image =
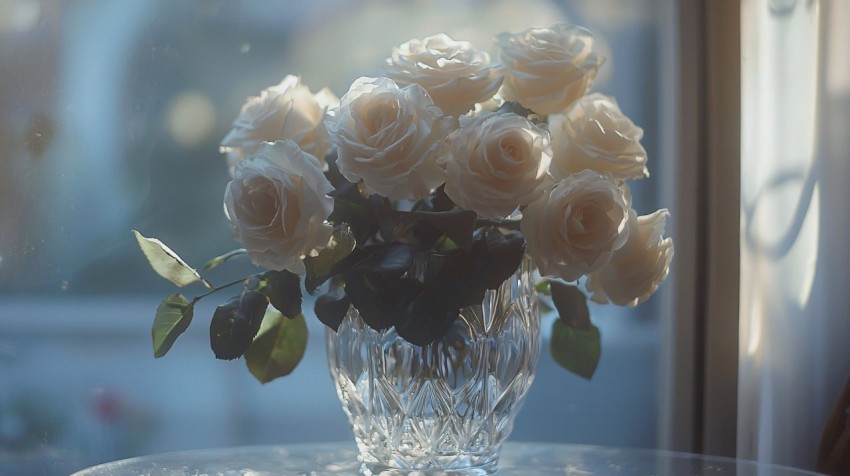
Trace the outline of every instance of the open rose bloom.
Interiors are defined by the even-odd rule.
[[[244,105],[231,130],[223,140],[221,146],[221,151],[227,154],[229,164],[233,170],[239,162],[257,153],[263,142],[270,142],[292,140],[304,151],[322,160],[331,149],[331,140],[322,123],[326,110],[339,102],[336,96],[326,88],[313,95],[297,76],[288,75],[279,84],[267,88],[256,97],[250,97]]]

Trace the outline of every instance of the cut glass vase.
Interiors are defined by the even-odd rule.
[[[515,274],[495,290],[488,290],[481,305],[465,308],[444,338],[425,346],[416,346],[403,339],[392,329],[376,331],[367,326],[353,306],[336,332],[328,329],[327,338],[330,371],[344,410],[352,426],[364,474],[458,474],[492,474],[497,470],[500,447],[512,430],[514,419],[533,380],[539,358],[539,314],[531,264],[526,258]]]

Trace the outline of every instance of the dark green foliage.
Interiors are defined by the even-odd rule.
[[[246,286],[241,296],[234,297],[216,308],[210,326],[210,343],[216,358],[224,360],[232,360],[242,356],[257,334],[259,330],[269,302],[265,295]]]
[[[261,279],[260,290],[268,299],[272,306],[288,318],[294,318],[301,315],[302,298],[300,276],[288,271],[284,270],[282,271],[269,271],[263,274]]]

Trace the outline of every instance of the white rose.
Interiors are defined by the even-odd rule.
[[[490,61],[489,55],[485,52],[473,49],[470,43],[465,41],[456,41],[445,34],[439,34],[422,39],[413,39],[393,49],[391,57],[386,60],[385,74],[399,85],[418,84],[428,92],[434,103],[448,115],[456,116],[466,113],[478,102],[483,102],[494,95],[503,81],[496,73],[496,68]]]
[[[455,122],[452,118],[443,116],[442,111],[434,105],[426,91],[416,83],[400,89],[391,79],[362,77],[355,81],[341,100],[339,108],[329,113],[325,124],[336,140],[338,156],[337,164],[343,176],[353,182],[363,181],[368,189],[390,199],[422,199],[445,181],[445,171],[437,161],[438,146],[451,130]]]
[[[580,99],[569,111],[566,115],[558,114],[549,117],[549,129],[552,137],[553,159],[550,171],[557,180],[585,169],[589,169],[602,173],[610,173],[614,178],[621,180],[647,178],[649,174],[646,164],[647,154],[640,142],[644,131],[621,112],[615,99],[594,92]]]
[[[228,164],[232,167],[258,150],[263,142],[272,142],[289,139],[295,141],[301,149],[322,161],[331,148],[332,142],[323,125],[323,117],[327,108],[337,106],[338,98],[326,87],[314,95],[296,76],[288,75],[278,85],[270,87],[262,91],[259,97],[250,97],[243,106],[229,133],[224,138],[221,145],[221,151],[227,154]]]
[[[604,59],[592,50],[592,37],[589,31],[582,28],[560,24],[547,28],[529,29],[517,34],[503,33],[498,36],[499,58],[503,66],[504,81],[501,95],[507,100],[517,101],[538,114],[545,115],[564,111],[588,91]]]
[[[515,113],[460,117],[460,127],[448,137],[444,150],[447,174],[445,192],[459,207],[474,211],[482,217],[505,217],[515,211],[518,206],[530,203],[540,197],[547,183],[552,183],[547,170],[551,160],[551,150],[548,132]]]
[[[613,177],[586,170],[561,180],[557,185],[523,210],[523,216],[520,226],[527,243],[527,252],[532,258],[542,275],[558,277],[568,281],[573,281],[584,275],[597,270],[609,262],[614,252],[622,247],[628,238],[627,224],[630,210],[625,191]]]
[[[306,270],[301,259],[312,251],[325,247],[331,235],[332,227],[325,223],[333,208],[333,199],[327,196],[334,189],[322,172],[322,166],[318,159],[303,151],[291,140],[262,144],[254,156],[239,163],[234,172],[234,178],[227,186],[224,205],[227,216],[232,225],[236,238],[241,241],[254,264],[273,270],[287,270],[302,275]]]
[[[629,222],[629,238],[625,245],[615,253],[608,264],[591,274],[586,287],[592,294],[592,299],[599,303],[612,303],[623,306],[634,306],[648,299],[656,290],[663,279],[667,276],[674,252],[673,239],[663,237],[668,215],[666,208],[649,215],[637,217],[635,212],[631,210]]]

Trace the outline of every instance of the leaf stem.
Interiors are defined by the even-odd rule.
[[[209,295],[221,290],[235,285],[244,282],[251,277],[245,277],[247,278],[242,278],[223,285],[217,287],[207,286],[211,288],[211,290],[207,292],[200,295],[196,296],[192,299],[192,304]]]

